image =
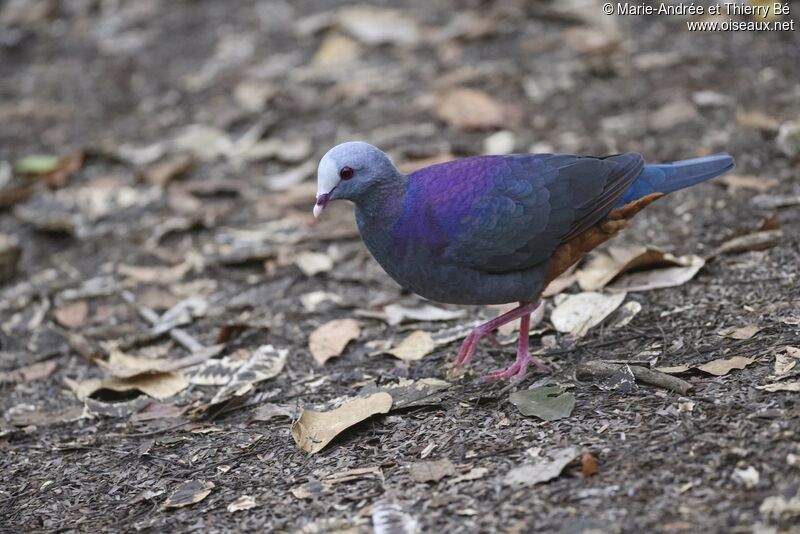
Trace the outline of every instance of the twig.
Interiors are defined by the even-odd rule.
[[[657,371],[643,367],[634,365],[629,366],[636,380],[646,384],[664,388],[685,395],[693,389],[693,385],[688,382],[676,377]],[[576,377],[580,380],[588,380],[600,378],[608,378],[621,369],[623,365],[615,364],[611,364],[603,361],[594,360],[583,362],[576,367]]]
[[[185,331],[179,328],[173,328],[168,331],[171,338],[190,352],[198,352],[207,348]],[[128,291],[122,291],[122,298],[131,305],[136,308],[140,316],[152,325],[156,325],[160,319],[159,315],[151,309],[136,303],[134,295]]]

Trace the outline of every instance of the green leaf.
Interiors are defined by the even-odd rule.
[[[14,165],[15,172],[22,174],[43,174],[55,171],[58,167],[60,162],[60,158],[54,156],[44,155],[31,155],[17,160]]]
[[[534,416],[547,421],[551,421],[569,417],[575,405],[575,398],[573,394],[566,392],[559,386],[545,386],[537,388],[515,392],[510,395],[509,399],[520,411],[524,416]]]

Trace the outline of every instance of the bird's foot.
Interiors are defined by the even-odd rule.
[[[525,375],[529,366],[533,364],[537,371],[546,372],[549,370],[545,363],[525,350],[524,352],[518,352],[516,360],[510,367],[493,372],[488,375],[483,379],[486,381],[491,381],[511,379],[516,380],[521,380]]]

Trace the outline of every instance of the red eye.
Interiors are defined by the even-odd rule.
[[[344,167],[339,171],[339,175],[342,180],[348,180],[353,177],[354,173],[353,169],[349,167]]]

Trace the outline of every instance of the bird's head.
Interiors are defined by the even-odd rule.
[[[316,203],[313,210],[315,218],[319,216],[329,201],[339,199],[346,199],[356,202],[371,188],[386,178],[396,176],[398,172],[385,153],[370,144],[362,142],[347,142],[336,146],[328,151],[320,161],[318,169]]]

